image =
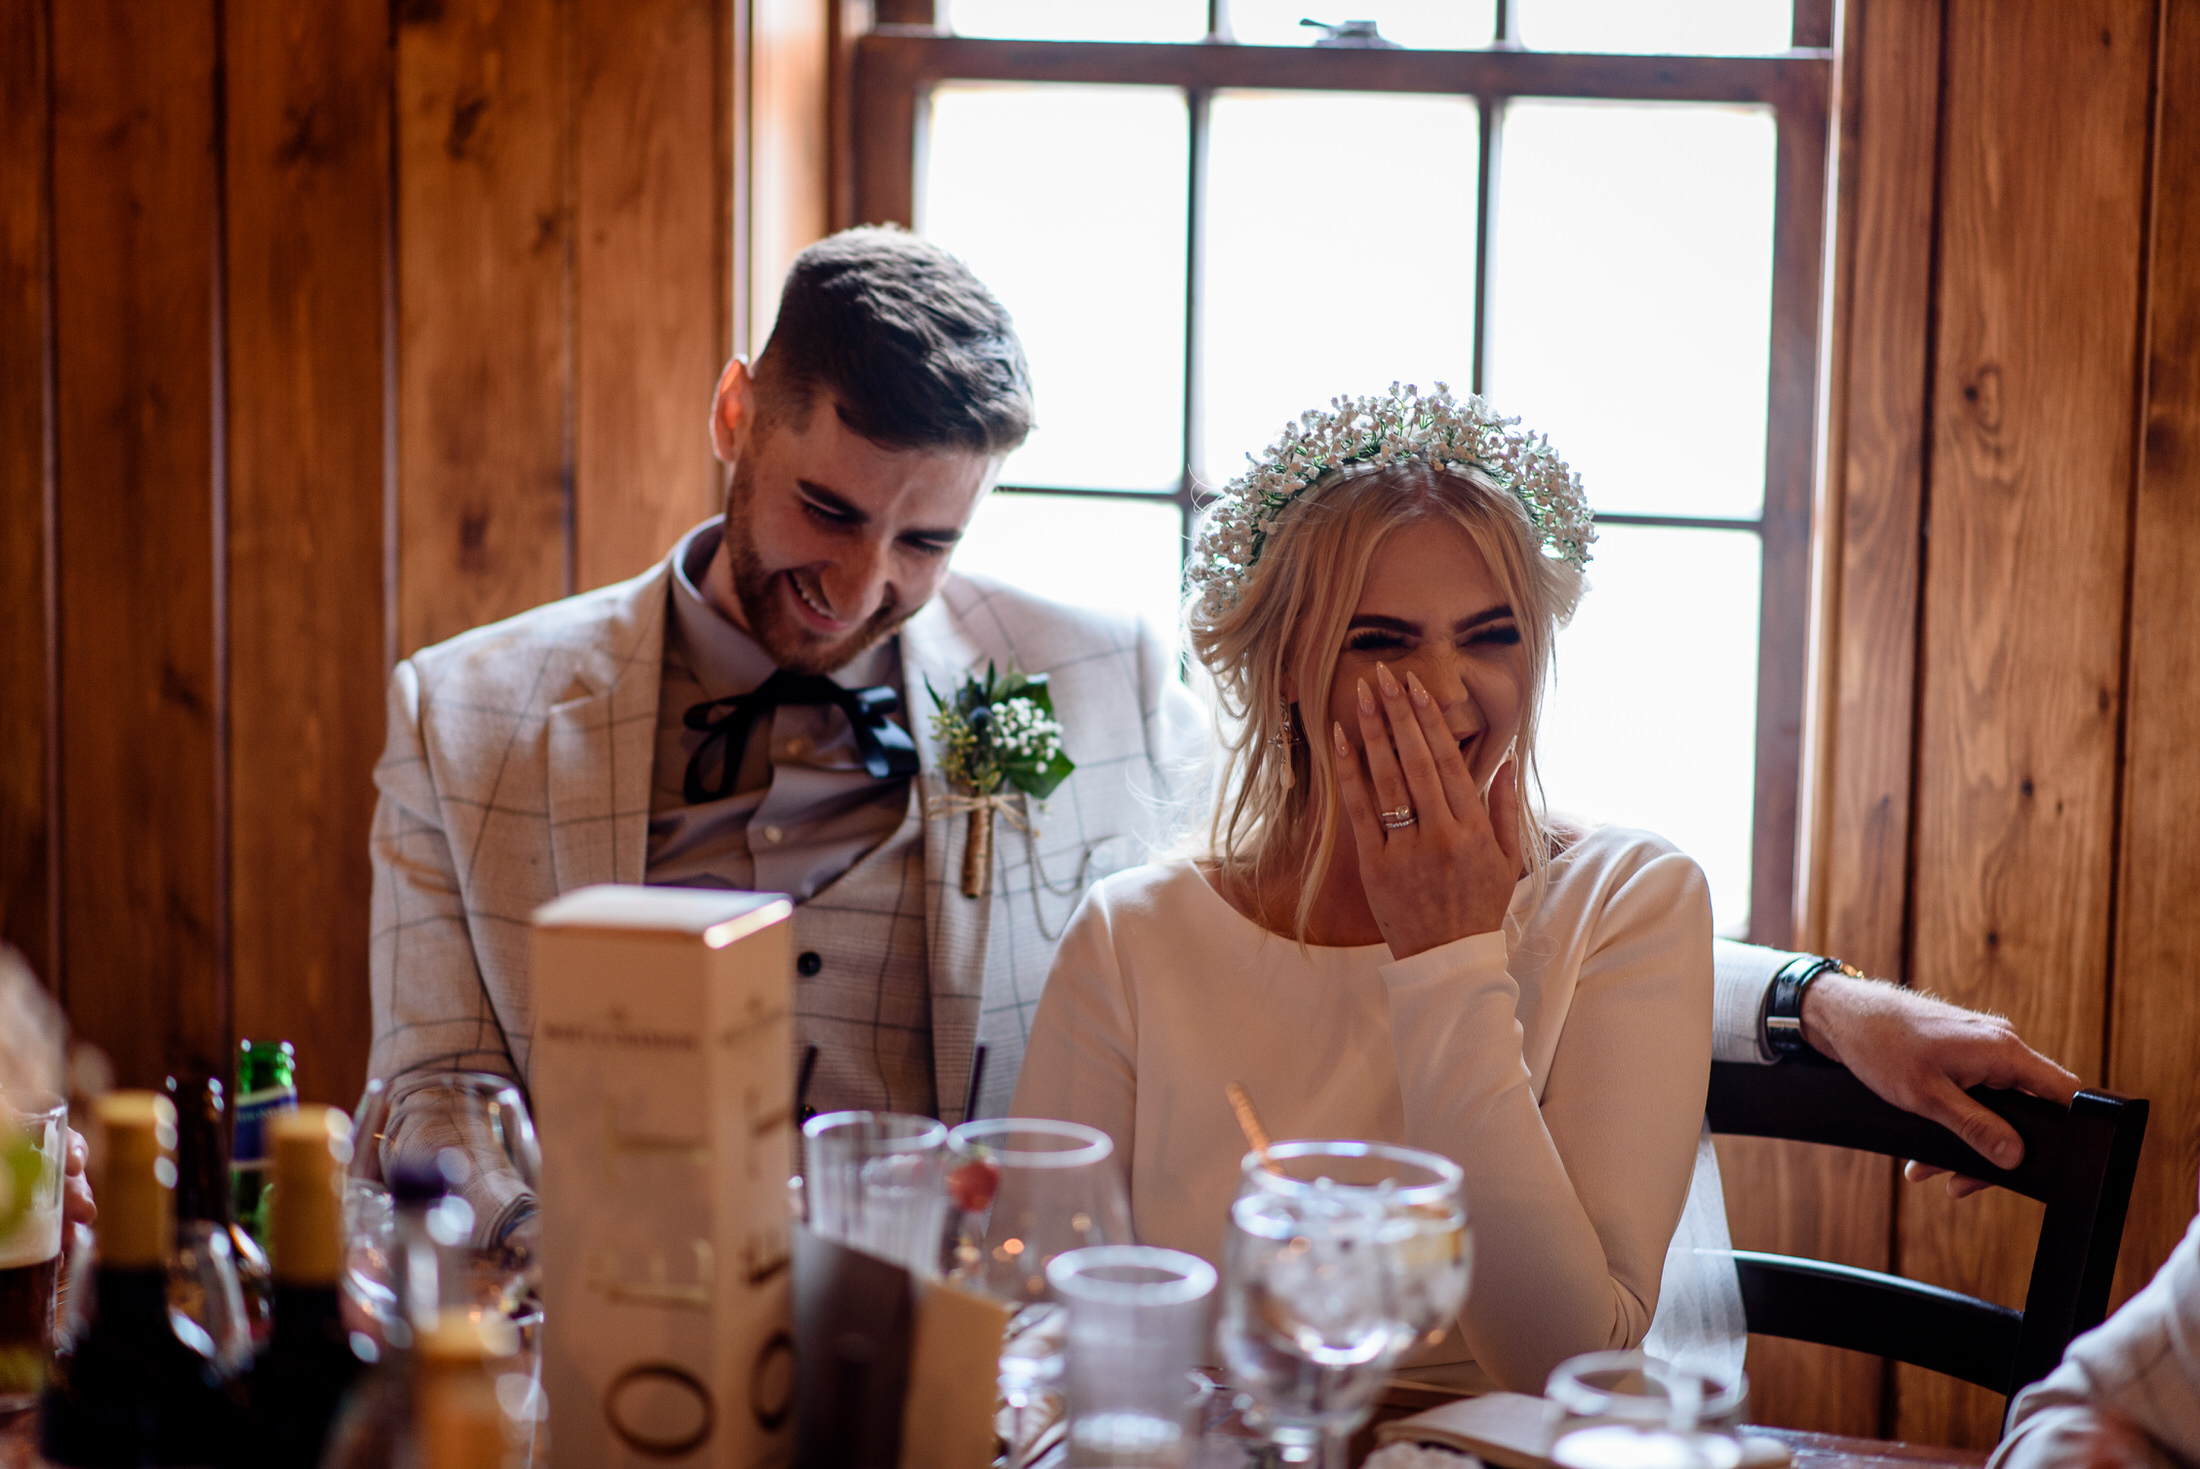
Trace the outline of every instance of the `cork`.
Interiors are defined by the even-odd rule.
[[[164,1268],[173,1238],[177,1131],[175,1108],[168,1097],[148,1091],[117,1091],[99,1099],[95,1108],[105,1136],[105,1164],[100,1185],[100,1256],[103,1266],[127,1269]]]
[[[351,1122],[344,1112],[331,1106],[305,1105],[272,1118],[268,1133],[274,1192],[270,1203],[272,1272],[279,1282],[305,1286],[333,1286],[340,1277],[344,1255],[343,1214],[346,1167],[352,1157]]]

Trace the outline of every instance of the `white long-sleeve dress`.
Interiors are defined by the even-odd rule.
[[[1245,1146],[1224,1090],[1242,1081],[1274,1137],[1357,1138],[1429,1148],[1461,1164],[1475,1249],[1473,1279],[1459,1334],[1427,1364],[1454,1382],[1539,1391],[1551,1366],[1576,1352],[1641,1344],[1652,1323],[1670,1245],[1697,1176],[1712,1034],[1711,919],[1706,884],[1693,861],[1647,832],[1593,829],[1551,862],[1544,887],[1521,880],[1501,932],[1470,936],[1399,962],[1386,946],[1306,947],[1268,932],[1232,908],[1190,861],[1134,868],[1095,885],[1065,932],[1034,1019],[1012,1113],[1084,1121],[1111,1134],[1126,1172],[1139,1239],[1217,1260]]]

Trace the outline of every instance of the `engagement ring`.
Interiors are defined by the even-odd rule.
[[[1378,814],[1383,827],[1389,830],[1399,830],[1416,825],[1417,817],[1412,807],[1402,807],[1395,810],[1387,810]]]

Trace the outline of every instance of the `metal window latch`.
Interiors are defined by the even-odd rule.
[[[1324,35],[1313,43],[1314,48],[1349,49],[1403,49],[1399,44],[1380,35],[1376,20],[1356,19],[1333,23],[1303,17],[1299,25],[1324,31]]]

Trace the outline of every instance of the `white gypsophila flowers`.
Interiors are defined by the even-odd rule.
[[[1063,732],[1061,725],[1029,698],[1017,697],[993,705],[990,741],[995,751],[1005,762],[1016,763],[1027,761],[1044,766],[1061,753]]]
[[[1597,533],[1581,482],[1541,435],[1517,430],[1518,419],[1499,416],[1479,394],[1457,401],[1443,382],[1428,396],[1394,382],[1385,396],[1334,399],[1329,410],[1309,410],[1291,424],[1246,473],[1231,481],[1209,513],[1185,566],[1187,596],[1197,595],[1196,615],[1211,621],[1235,606],[1275,524],[1302,496],[1325,485],[1413,461],[1452,471],[1480,468],[1520,500],[1540,533],[1543,553],[1580,569],[1586,566]]]

